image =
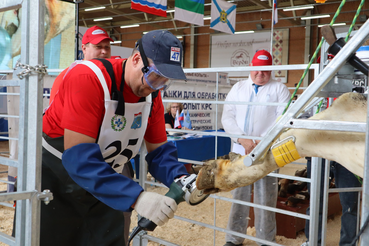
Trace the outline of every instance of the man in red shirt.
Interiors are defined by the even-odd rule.
[[[88,29],[87,29],[82,39],[82,51],[84,56],[84,60],[90,60],[96,58],[101,58],[105,59],[108,58],[117,59],[118,56],[111,57],[111,46],[110,42],[113,41],[109,36],[107,32],[102,28],[98,26],[94,26]],[[62,83],[63,79],[69,68],[68,67],[59,74],[56,78],[54,82],[50,93],[50,97],[49,104],[51,104],[54,99],[56,94],[59,90],[60,84]],[[124,212],[125,220],[125,238],[128,239],[129,233],[129,228],[130,222],[131,212]],[[123,169],[122,174],[128,177],[132,177],[131,170],[127,164]],[[71,68],[82,61],[75,61],[70,67]]]
[[[111,58],[111,47],[110,42],[114,41],[109,37],[107,32],[102,28],[98,26],[94,26],[86,30],[86,31],[82,39],[82,51],[84,55],[84,60],[90,60],[96,58]],[[67,68],[61,72],[56,78],[53,84],[50,94],[50,99],[49,104],[51,104],[55,96],[59,89],[60,84],[64,78],[65,74],[68,70]],[[76,64],[72,64],[73,67]]]
[[[161,226],[174,216],[177,206],[173,199],[156,193],[143,191],[142,187],[132,180],[120,174],[124,164],[136,155],[144,139],[148,153],[146,158],[148,169],[152,176],[169,187],[176,178],[188,175],[185,167],[178,162],[176,146],[167,141],[163,114],[164,110],[159,90],[167,87],[172,79],[185,80],[186,78],[181,66],[183,48],[179,40],[168,31],[151,31],[143,36],[137,43],[132,55],[128,59],[90,60],[77,65],[66,73],[58,93],[53,102],[45,112],[43,119],[43,136],[42,187],[50,189],[53,193],[54,200],[48,205],[41,205],[41,245],[125,245],[124,234],[124,218],[121,211],[131,211],[135,209],[137,213]],[[153,93],[158,94],[154,98]]]

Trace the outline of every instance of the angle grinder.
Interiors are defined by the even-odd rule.
[[[196,182],[197,174],[190,174],[192,175],[182,177],[174,180],[174,181],[170,186],[169,191],[165,195],[175,200],[177,204],[178,204],[184,201],[193,206],[198,204],[205,200],[210,194],[204,194],[203,191],[198,190],[196,186]],[[138,224],[133,230],[128,241],[128,246],[131,241],[139,232],[143,230],[148,231],[152,231],[158,226],[154,223],[146,218],[142,217],[138,222]]]

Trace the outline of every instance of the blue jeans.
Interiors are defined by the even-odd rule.
[[[350,245],[356,235],[357,221],[358,193],[359,192],[339,192],[340,201],[342,208],[340,239],[339,246],[343,246]],[[344,167],[337,162],[331,161],[330,164],[330,176],[335,178],[335,184],[336,188],[361,187],[361,184],[355,175],[353,174]],[[321,190],[320,194],[319,217],[318,242],[319,244],[321,241],[322,213],[322,207],[324,187],[323,188],[324,180],[324,172],[321,173]],[[307,175],[309,179],[311,176],[311,159],[306,157],[307,161]],[[306,220],[305,230],[305,234],[308,240],[309,238],[309,220]],[[310,207],[308,207],[305,214],[310,215]],[[325,162],[323,158],[323,163],[322,168],[324,171],[325,166]],[[308,185],[308,190],[310,193],[310,182]]]

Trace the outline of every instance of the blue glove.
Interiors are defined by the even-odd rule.
[[[178,162],[177,147],[171,142],[167,142],[146,155],[145,158],[148,164],[149,171],[152,175],[155,178],[166,185],[168,188],[173,183],[174,179],[180,177],[184,175],[188,176],[189,175],[184,165],[184,164]]]
[[[62,163],[72,179],[85,190],[89,192],[100,201],[114,209],[124,211],[132,211],[131,205],[134,204],[139,195],[143,191],[142,187],[132,180],[114,171],[114,169],[105,162],[101,153],[99,145],[95,143],[85,143],[74,146],[69,149],[65,150],[62,156]]]

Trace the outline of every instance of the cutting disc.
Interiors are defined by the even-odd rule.
[[[209,195],[210,194],[204,194],[202,190],[198,190],[195,184],[193,184],[193,185],[189,191],[185,193],[185,199],[189,204],[193,206],[198,204],[205,200]]]

